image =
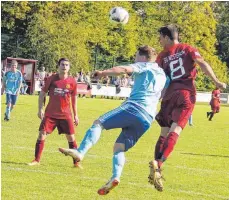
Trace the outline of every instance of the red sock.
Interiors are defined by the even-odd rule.
[[[73,142],[68,142],[70,150],[71,149],[76,149],[77,148],[77,144],[75,139]]]
[[[77,144],[75,139],[73,142],[68,142],[70,150],[71,149],[76,149],[77,148]],[[73,159],[73,162],[74,164],[78,162]]]
[[[40,158],[42,154],[44,146],[44,144],[45,140],[37,140],[35,148],[35,160],[38,162],[40,162]]]
[[[164,143],[163,150],[163,154],[161,158],[158,163],[158,164],[160,168],[162,164],[168,157],[173,150],[175,145],[177,141],[179,136],[178,134],[174,132],[170,132],[167,137]]]
[[[166,139],[166,137],[162,136],[161,135],[158,139],[158,140],[155,147],[155,153],[154,157],[155,155],[155,160],[160,159],[162,155],[163,150],[163,146]]]

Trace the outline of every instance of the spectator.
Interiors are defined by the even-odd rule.
[[[24,73],[22,79],[22,83],[21,92],[20,90],[21,94],[26,95],[27,93],[28,86],[25,79],[26,75],[26,73]]]
[[[53,75],[53,72],[52,71],[48,73],[48,77]]]
[[[121,89],[121,81],[120,76],[117,76],[116,80],[114,82],[116,89],[116,94],[120,93]]]
[[[107,76],[105,76],[102,80],[102,84],[104,84],[104,85],[108,86],[110,82],[110,78]]]
[[[82,69],[79,73],[79,77],[78,82],[84,82],[84,73]]]
[[[77,84],[79,77],[79,73],[76,73],[74,77],[74,78]]]
[[[40,73],[38,69],[37,69],[34,76],[35,81],[39,81],[40,79]]]
[[[128,78],[128,85],[126,86],[131,87],[132,87],[134,83],[133,78],[134,77],[130,76]]]
[[[46,73],[45,68],[43,63],[41,66],[41,71],[39,73],[40,81],[40,85],[43,86],[44,85],[44,81],[46,80],[44,80],[46,76]]]
[[[90,72],[87,72],[85,76],[84,77],[84,81],[87,85],[87,90],[91,90],[92,88],[90,76]],[[84,99],[86,95],[84,93],[82,97],[84,97]]]
[[[91,84],[90,73],[91,72],[87,72],[85,76],[84,77],[84,82],[88,84]]]
[[[110,83],[110,78],[107,76],[105,76],[102,80],[102,84],[106,86],[107,87]],[[101,96],[101,98],[107,98],[108,100],[109,96],[105,97],[107,96]]]
[[[128,83],[127,75],[125,74],[124,74],[121,79],[121,87],[127,87]]]

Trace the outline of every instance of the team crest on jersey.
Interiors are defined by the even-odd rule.
[[[198,53],[200,52],[195,52],[196,57],[197,56],[202,56]]]
[[[70,88],[70,84],[66,84],[66,88],[69,89]]]

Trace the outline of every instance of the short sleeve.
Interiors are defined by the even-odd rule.
[[[143,72],[142,68],[140,63],[136,63],[128,65],[133,68],[133,74],[139,74]]]
[[[48,77],[43,87],[42,86],[42,91],[46,93],[48,93],[49,89],[50,86],[53,78],[53,76],[49,76],[51,77]]]
[[[198,58],[202,58],[202,57],[197,49],[193,48],[195,47],[188,46],[188,53],[191,57],[193,61],[194,60]]]

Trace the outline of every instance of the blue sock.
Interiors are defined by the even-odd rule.
[[[80,148],[79,146],[78,150],[81,154],[85,155],[90,148],[95,144],[96,144],[100,137],[102,130],[102,128],[100,124],[93,124],[90,129],[88,129],[84,138],[80,145]]]
[[[9,106],[6,107],[6,112],[5,112],[8,119],[10,118],[10,112],[11,110]]]
[[[192,125],[192,114],[189,118],[189,125]]]
[[[118,153],[114,153],[113,158],[113,163],[112,178],[116,178],[120,179],[122,172],[125,162],[125,156],[124,152],[116,152]]]

